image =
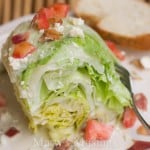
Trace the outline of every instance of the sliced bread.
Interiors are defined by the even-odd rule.
[[[108,39],[113,41],[120,45],[135,49],[146,50],[150,50],[150,4],[149,4],[142,0],[72,0],[72,6],[73,10],[77,16],[81,17],[91,26],[100,33],[100,34],[103,38],[108,40]]]

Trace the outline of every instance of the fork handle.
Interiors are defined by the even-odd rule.
[[[131,103],[133,109],[137,116],[139,120],[149,134],[150,132],[150,126],[145,120],[141,114],[139,112],[137,108],[138,107],[136,107],[134,102]],[[132,96],[133,101],[134,101],[133,97],[133,93]]]

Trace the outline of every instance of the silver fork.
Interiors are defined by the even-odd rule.
[[[132,87],[131,89],[130,75],[127,69],[122,66],[118,64],[115,64],[115,68],[118,74],[120,75],[120,79],[123,84],[124,84],[131,94],[132,99],[131,104],[132,107],[139,120],[148,132],[150,133],[150,125],[147,123],[138,110],[135,104],[135,102],[133,96]]]

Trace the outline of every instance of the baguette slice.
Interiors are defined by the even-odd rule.
[[[91,26],[98,32],[99,32],[102,37],[107,40],[111,40],[117,43],[118,44],[129,48],[143,50],[150,50],[150,4],[145,2],[141,0],[88,0],[73,0],[72,2],[72,6],[73,10],[77,16],[81,17]]]

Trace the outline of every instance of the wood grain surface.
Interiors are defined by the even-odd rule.
[[[35,12],[42,7],[48,6],[54,3],[67,3],[70,1],[66,0],[0,0],[0,25],[17,18],[25,15],[34,13]]]

